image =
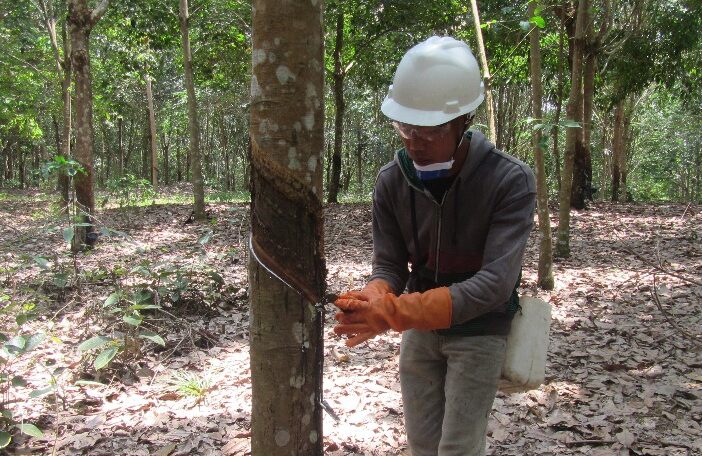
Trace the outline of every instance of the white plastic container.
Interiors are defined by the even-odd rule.
[[[513,319],[510,334],[508,338],[506,356],[502,371],[502,378],[498,389],[507,393],[522,392],[537,388],[544,382],[546,358],[549,338],[551,315],[551,305],[539,299],[530,297],[521,297],[520,301],[521,311],[517,311]]]

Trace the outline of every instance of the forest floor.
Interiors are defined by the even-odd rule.
[[[99,225],[116,231],[102,237],[93,251],[72,257],[64,239],[66,222],[54,214],[46,195],[27,193],[0,194],[0,299],[3,334],[40,334],[13,355],[1,354],[0,399],[16,418],[44,430],[41,437],[29,437],[14,430],[9,454],[106,455],[249,455],[251,386],[248,347],[247,258],[248,206],[244,204],[209,204],[211,219],[207,224],[186,223],[191,207],[174,204],[124,208],[105,207],[98,212]],[[536,289],[537,231],[532,232],[525,261],[521,294],[541,297],[553,306],[546,384],[537,390],[513,395],[498,394],[488,425],[488,455],[702,455],[702,324],[702,206],[595,203],[588,211],[572,212],[571,258],[554,262],[556,289],[548,292]],[[340,419],[324,418],[325,453],[329,455],[406,455],[398,374],[399,335],[391,332],[350,350],[333,333],[331,308],[325,323],[324,397]],[[324,211],[329,293],[360,287],[370,272],[371,220],[369,204],[331,205]],[[124,343],[122,349],[106,368],[95,370],[96,354],[108,358],[110,344],[81,352],[78,345],[99,334]],[[129,305],[151,303],[156,290],[162,310],[125,311]]]

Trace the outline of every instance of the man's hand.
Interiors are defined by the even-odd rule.
[[[397,331],[402,331],[413,328],[421,330],[427,330],[448,328],[451,324],[452,302],[448,287],[441,287],[422,293],[404,294],[398,297],[391,293],[387,293],[378,297],[366,301],[342,295],[334,304],[341,310],[335,317],[339,323],[334,329],[335,333],[352,336],[345,344],[351,347],[357,345],[391,328]]]
[[[366,286],[361,290],[354,290],[343,293],[338,297],[341,299],[355,299],[365,301],[370,301],[393,291],[390,285],[385,281],[381,279],[374,279],[366,284]]]

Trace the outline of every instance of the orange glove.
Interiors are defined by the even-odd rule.
[[[390,285],[385,281],[381,279],[374,279],[366,284],[366,285],[361,291],[355,290],[349,291],[340,295],[338,299],[354,299],[366,301],[370,301],[393,291]]]
[[[430,330],[447,328],[451,326],[452,301],[448,287],[440,287],[421,293],[404,294],[398,297],[390,292],[369,301],[341,297],[334,303],[343,312],[338,312],[335,317],[339,323],[334,329],[335,333],[353,336],[345,342],[347,346],[352,347],[377,335],[391,328],[397,331],[403,331],[409,329]]]

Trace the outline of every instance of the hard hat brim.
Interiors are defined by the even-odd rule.
[[[460,116],[466,114],[473,112],[482,102],[485,95],[481,93],[474,101],[451,112],[439,111],[429,111],[411,108],[398,103],[389,96],[386,96],[381,106],[381,111],[384,115],[392,120],[418,126],[434,126],[443,124]]]

